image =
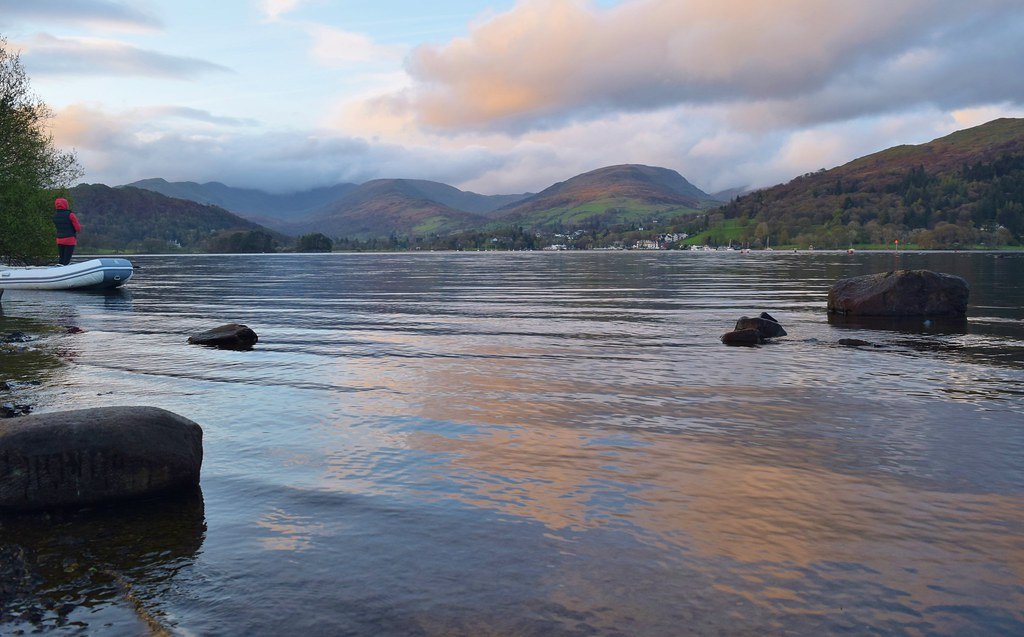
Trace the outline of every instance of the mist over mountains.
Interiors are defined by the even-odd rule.
[[[922,144],[898,146],[853,160],[835,168],[808,173],[783,184],[750,192],[740,189],[709,195],[672,169],[632,164],[603,167],[554,184],[537,193],[482,195],[437,182],[409,179],[379,179],[360,184],[347,183],[287,194],[235,188],[221,183],[169,182],[163,179],[149,179],[118,187],[80,185],[71,190],[75,206],[89,230],[84,240],[111,249],[135,249],[147,240],[193,250],[225,232],[260,232],[287,242],[289,238],[317,232],[336,239],[361,240],[401,237],[444,237],[462,233],[560,233],[579,229],[597,233],[618,232],[670,223],[673,232],[703,233],[699,241],[763,244],[769,236],[773,244],[812,244],[820,247],[891,243],[896,238],[926,247],[1019,244],[1024,236],[1024,119],[1003,118]]]

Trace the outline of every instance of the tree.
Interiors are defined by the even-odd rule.
[[[270,233],[262,230],[237,230],[222,232],[212,237],[207,241],[206,250],[212,253],[270,253],[276,251],[276,241]]]
[[[50,218],[54,196],[70,185],[82,172],[74,155],[55,148],[47,123],[54,116],[45,104],[31,93],[28,77],[21,64],[19,55],[10,51],[6,40],[0,37],[0,260],[10,263],[38,262],[53,256],[54,250],[54,231]]]
[[[311,233],[299,237],[296,248],[296,252],[331,252],[333,249],[333,243],[331,239],[322,233]]]

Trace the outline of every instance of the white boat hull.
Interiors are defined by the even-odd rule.
[[[49,290],[106,289],[120,287],[129,281],[133,274],[132,263],[126,259],[116,258],[98,258],[62,266],[15,268],[0,269],[0,295],[5,290],[19,289],[24,290]]]

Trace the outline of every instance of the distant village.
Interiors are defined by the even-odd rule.
[[[611,246],[602,248],[593,248],[599,250],[665,250],[690,236],[686,233],[665,233],[658,235],[651,239],[639,239],[632,243],[622,242],[617,242]],[[563,238],[564,242],[551,244],[541,249],[548,251],[573,250],[573,243],[586,233],[582,230],[578,230],[572,233],[554,235],[555,241]]]

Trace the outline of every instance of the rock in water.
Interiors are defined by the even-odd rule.
[[[149,495],[198,485],[203,454],[201,426],[172,412],[153,407],[107,407],[26,416],[0,423],[0,509],[28,509],[81,505]]]
[[[769,338],[782,337],[788,335],[785,330],[776,320],[764,317],[768,314],[763,313],[761,317],[752,318],[743,316],[736,323],[735,330],[755,329],[760,333],[763,338]]]
[[[844,338],[837,341],[838,345],[849,347],[865,347],[874,346],[871,342],[859,339],[852,339]]]
[[[242,350],[251,349],[258,340],[257,334],[251,329],[245,325],[235,324],[226,324],[189,337],[187,343],[215,347],[223,349]]]
[[[721,337],[721,342],[727,345],[754,346],[763,343],[764,340],[760,332],[755,328],[737,330],[723,334]]]
[[[828,312],[833,313],[862,316],[889,316],[893,317],[914,316],[965,317],[969,294],[969,286],[962,277],[925,270],[901,270],[893,272],[843,279],[833,285],[828,294]]]

